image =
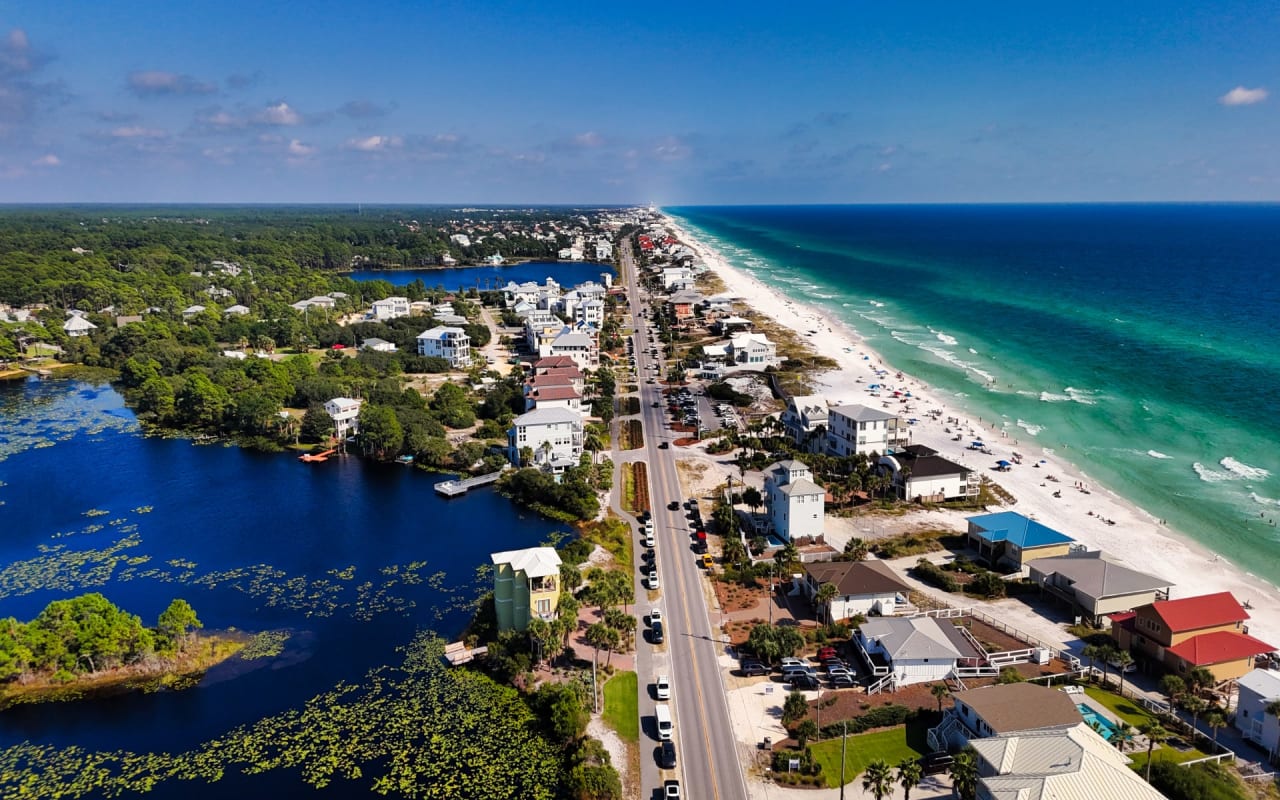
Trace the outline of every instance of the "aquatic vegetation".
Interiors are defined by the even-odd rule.
[[[139,429],[132,415],[115,415],[94,396],[65,392],[66,383],[60,379],[33,383],[22,393],[8,393],[0,399],[0,463],[10,456],[31,450],[52,447],[58,443],[70,441],[80,434],[94,435],[108,431],[131,434]]]
[[[25,595],[40,590],[74,592],[89,588],[102,586],[112,579],[118,566],[129,558],[124,552],[141,544],[141,537],[134,532],[103,548],[83,550],[69,550],[63,545],[37,545],[40,555],[30,559],[15,561],[0,568],[0,598]]]
[[[110,512],[106,510],[98,509],[94,508],[81,513],[84,516],[90,517],[94,517],[103,516],[109,514]]]
[[[150,513],[153,509],[153,507],[149,505],[145,505],[132,509],[132,512],[136,514],[143,514]]]
[[[255,635],[240,652],[240,657],[244,660],[254,660],[264,658],[274,658],[283,652],[285,644],[291,637],[291,633],[284,631],[265,631]]]
[[[447,668],[442,661],[443,641],[420,633],[406,649],[402,665],[375,669],[356,685],[343,683],[307,702],[304,706],[234,730],[191,751],[175,754],[57,748],[26,743],[0,751],[0,793],[38,800],[149,791],[169,779],[217,782],[230,770],[252,775],[280,769],[296,770],[303,782],[318,789],[326,786],[335,778],[364,782],[375,792],[415,798],[450,800],[525,798],[551,800],[562,782],[562,768],[556,748],[539,734],[535,716],[516,691],[474,671]]]

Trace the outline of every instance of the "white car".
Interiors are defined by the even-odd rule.
[[[669,677],[665,675],[659,675],[655,682],[655,695],[657,700],[666,700],[670,698],[670,691],[671,689]]]
[[[655,537],[651,534],[648,534],[643,541],[643,545],[646,547],[651,548],[655,547],[656,543]]]
[[[661,609],[658,607],[653,607],[649,613],[649,620],[650,624],[663,621],[663,617]]]

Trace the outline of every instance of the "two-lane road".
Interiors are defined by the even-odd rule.
[[[724,645],[719,642],[709,617],[700,568],[696,565],[689,525],[678,478],[671,433],[664,427],[665,404],[660,384],[645,384],[649,364],[663,362],[648,355],[648,327],[638,314],[643,307],[629,243],[622,244],[623,278],[627,280],[636,336],[635,340],[650,495],[656,530],[661,602],[667,620],[665,665],[671,677],[676,744],[684,798],[713,798],[717,800],[746,800],[746,787],[731,726],[723,679],[718,662]],[[639,684],[644,695],[653,676],[639,675]],[[641,745],[642,758],[648,758],[653,747]],[[644,786],[641,796],[657,787]],[[668,449],[660,448],[662,442],[668,442]],[[677,511],[667,508],[674,501]],[[641,703],[642,711],[652,705]],[[641,730],[652,730],[651,724]]]

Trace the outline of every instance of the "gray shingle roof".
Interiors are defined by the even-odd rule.
[[[1096,551],[1088,554],[1037,559],[1029,562],[1028,567],[1046,576],[1056,573],[1070,580],[1075,591],[1096,599],[1100,599],[1147,592],[1172,586],[1173,582],[1160,577],[1137,571],[1108,560]]]

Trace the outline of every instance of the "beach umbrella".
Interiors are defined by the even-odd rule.
[[[1010,466],[1010,462],[1006,460],[1000,460],[997,462],[997,466],[1006,467]]]
[[[980,440],[975,441],[971,442],[971,447],[975,447],[980,448],[986,445]]]

